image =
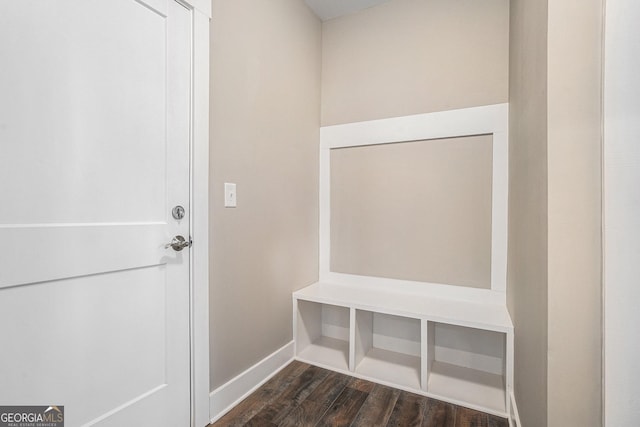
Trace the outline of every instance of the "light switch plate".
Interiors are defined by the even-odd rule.
[[[236,184],[234,183],[226,183],[224,184],[225,196],[224,203],[225,207],[236,207],[237,205],[237,201]]]

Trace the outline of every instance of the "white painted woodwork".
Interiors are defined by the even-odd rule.
[[[353,338],[355,343],[354,350],[355,357],[354,364],[351,365],[350,370],[353,371],[359,366],[366,356],[368,351],[373,348],[373,312],[367,311],[360,311],[352,310],[355,316],[355,333]]]
[[[499,375],[504,375],[505,349],[505,334],[480,329],[468,328],[437,322],[434,326],[434,354],[435,360]]]
[[[462,402],[464,406],[473,406],[487,412],[508,417],[505,407],[506,399],[504,380],[503,376],[437,361],[434,361],[431,367],[427,389],[432,396],[453,402]]]
[[[369,288],[365,286],[319,282],[294,292],[294,298],[309,301],[346,307],[352,307],[362,310],[412,318],[427,318],[432,321],[506,333],[512,330],[513,326],[505,305],[497,304],[477,303],[461,300],[443,298],[436,295],[414,294],[388,289]]]
[[[458,401],[472,402],[477,405],[492,411],[505,412],[507,403],[506,340],[508,334],[474,328],[469,328],[429,321],[428,364],[428,383],[426,388],[431,394],[452,398]]]
[[[393,351],[373,347],[368,350],[366,355],[356,368],[356,372],[367,378],[375,378],[377,381],[402,386],[406,388],[420,390],[420,370],[421,362],[419,357],[409,355]]]
[[[320,223],[319,244],[320,281],[328,281],[351,284],[359,283],[369,285],[377,283],[385,287],[393,287],[414,288],[418,292],[422,287],[428,292],[435,291],[461,299],[475,300],[479,297],[488,302],[498,302],[504,304],[506,299],[508,180],[508,104],[496,104],[486,106],[345,124],[322,127],[320,135],[319,172]],[[330,268],[331,184],[330,149],[445,138],[449,138],[488,134],[493,135],[492,154],[492,180],[491,249],[491,283],[490,290],[468,288],[445,283],[430,283],[343,274],[332,272]]]
[[[379,277],[365,276],[332,272],[325,274],[321,282],[339,284],[347,284],[351,286],[364,288],[373,290],[386,291],[390,290],[405,293],[437,297],[443,299],[448,299],[478,303],[484,303],[492,305],[505,305],[505,293],[488,289],[475,288],[413,281],[405,280],[391,279]]]
[[[294,332],[297,359],[359,377],[507,417],[510,410],[509,394],[512,387],[513,339],[513,326],[505,306],[500,304],[477,303],[359,285],[324,283],[320,282],[294,292]],[[323,305],[331,305],[331,312],[343,309],[341,328],[350,325],[349,342],[322,335],[322,331],[331,331],[323,323],[328,321],[322,317]],[[347,311],[350,315],[347,323]]]
[[[193,67],[192,106],[191,184],[190,193],[191,207],[190,223],[194,244],[191,249],[191,383],[192,427],[205,426],[210,419],[210,398],[209,369],[210,365],[209,346],[209,167],[209,73],[211,0],[190,0],[183,2],[193,8],[192,63]]]
[[[294,307],[294,338],[296,342],[296,358],[353,375],[507,417],[511,412],[510,396],[513,385],[513,326],[506,305],[508,161],[508,103],[332,126],[321,128],[319,179],[320,214],[319,251],[320,281],[293,293]],[[492,154],[491,289],[472,288],[443,283],[430,283],[339,273],[330,271],[331,199],[331,149],[477,135],[493,135]],[[318,325],[324,321],[317,306],[326,304],[350,310],[349,341],[337,343],[325,335],[311,341],[308,335],[317,335],[319,328],[328,331],[332,327]]]
[[[522,423],[521,423],[517,407],[517,405],[513,391],[510,394],[510,415],[509,419],[510,423],[509,426],[512,427],[522,427]]]
[[[356,323],[361,326],[356,331],[356,341],[359,345],[357,361],[355,365],[355,372],[368,376],[378,377],[380,380],[402,384],[407,387],[420,388],[420,320],[407,318],[360,310],[356,310]]]
[[[210,419],[204,423],[194,423],[195,425],[203,427],[209,423],[213,423],[224,415],[286,366],[293,360],[295,343],[291,341],[276,351],[211,392],[209,397],[210,407]]]
[[[348,370],[348,342],[325,336],[320,336],[311,344],[300,351],[297,355],[298,360],[305,361],[329,369]]]
[[[603,249],[604,265],[604,421],[605,427],[628,426],[637,424],[640,417],[640,341],[638,337],[640,289],[637,282],[640,274],[640,137],[640,84],[637,73],[640,63],[640,34],[637,23],[640,19],[640,3],[633,0],[607,0],[606,5],[604,72],[604,147],[603,151],[604,223]]]
[[[343,331],[349,331],[349,308],[335,306],[329,307],[313,302],[302,300],[297,300],[297,311],[294,311],[294,316],[297,316],[296,333],[296,355],[300,360],[313,361],[317,364],[326,367],[347,370],[349,366],[349,335],[344,336]],[[340,320],[346,321],[342,324],[335,325]],[[327,326],[327,322],[332,322],[332,325]],[[327,332],[331,335],[323,335]],[[330,315],[325,317],[326,313]]]
[[[10,243],[0,247],[0,337],[9,343],[0,352],[0,402],[25,405],[53,403],[65,405],[66,425],[140,425],[173,426],[191,424],[190,333],[190,249],[177,252],[163,247],[176,235],[190,236],[190,148],[194,102],[192,95],[194,10],[174,1],[116,1],[72,0],[56,2],[28,1],[0,3],[0,48],[7,61],[0,70],[0,186],[3,202],[0,206],[0,239]],[[186,208],[188,217],[178,222],[171,217],[171,208],[178,203]],[[199,117],[198,141],[208,139]],[[197,14],[201,35],[207,19]],[[193,324],[201,343],[203,326]],[[201,161],[197,168],[200,177],[207,174]],[[195,110],[202,115],[202,98]],[[200,351],[197,366],[203,365]],[[202,404],[196,411],[202,417]],[[200,257],[199,278],[203,270]]]
[[[374,120],[321,127],[321,145],[330,148],[340,148],[391,143],[490,134],[508,132],[508,103],[476,107]],[[504,150],[505,146],[498,149]]]
[[[431,368],[435,359],[435,323],[427,321],[426,319],[421,319],[421,339],[422,343],[421,350],[421,382],[422,390],[426,392]]]

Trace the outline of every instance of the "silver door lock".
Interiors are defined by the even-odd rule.
[[[183,206],[177,205],[172,210],[172,215],[174,219],[179,220],[183,219],[185,215],[185,210]]]

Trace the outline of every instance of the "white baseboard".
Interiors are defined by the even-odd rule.
[[[511,404],[510,407],[510,412],[509,422],[511,427],[522,427],[522,425],[519,416],[514,393],[511,390],[510,395]]]
[[[212,423],[220,418],[230,410],[293,360],[294,354],[294,342],[292,341],[237,376],[211,392],[209,398],[209,413]]]

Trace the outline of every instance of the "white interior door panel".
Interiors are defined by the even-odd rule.
[[[0,140],[0,240],[6,243],[0,247],[0,342],[0,367],[0,405],[65,405],[65,426],[189,426],[190,420],[189,285],[189,248],[178,252],[164,246],[177,234],[189,238],[189,178],[191,91],[191,11],[172,0],[25,0],[0,3]],[[185,207],[186,217],[176,221],[170,212],[175,204]]]

